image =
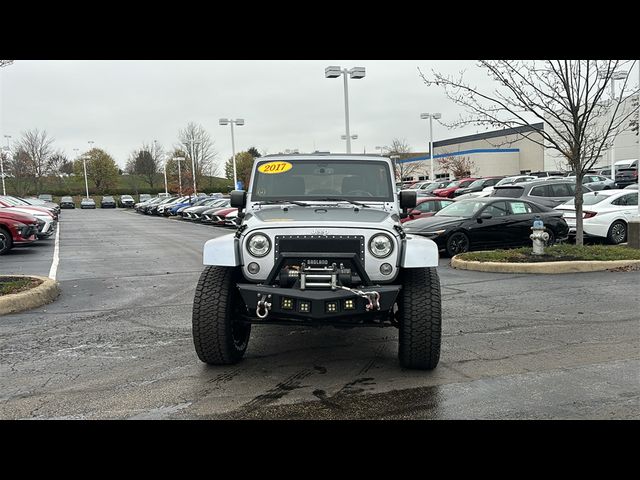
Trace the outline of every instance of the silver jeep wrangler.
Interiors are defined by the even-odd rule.
[[[439,257],[436,243],[423,237],[407,235],[399,222],[416,203],[416,191],[396,192],[392,164],[388,158],[370,155],[269,155],[255,160],[249,190],[231,192],[231,205],[238,208],[240,224],[235,233],[210,240],[204,246],[204,270],[197,285],[193,309],[193,335],[196,352],[202,361],[214,365],[232,364],[241,360],[247,347],[252,324],[309,325],[329,325],[337,327],[390,326],[399,328],[399,361],[404,368],[434,369],[439,361],[441,341],[441,302],[439,278],[436,269]]]

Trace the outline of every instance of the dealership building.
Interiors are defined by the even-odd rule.
[[[520,127],[508,128],[433,142],[434,178],[449,178],[450,174],[439,163],[440,158],[463,157],[471,163],[470,175],[480,177],[524,174],[539,171],[570,170],[564,159],[557,151],[543,147],[545,142],[539,131],[545,127],[544,122]],[[403,154],[396,160],[402,173],[403,181],[416,181],[429,179],[431,165],[429,152]],[[638,134],[627,129],[615,138],[614,161],[638,159]],[[605,151],[593,167],[607,167],[611,163],[609,151]],[[634,108],[633,102],[625,102],[624,108]]]

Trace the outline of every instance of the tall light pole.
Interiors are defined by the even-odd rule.
[[[84,178],[85,177],[86,197],[87,198],[89,198],[89,194],[87,177],[86,162],[86,156],[83,156]],[[89,146],[90,144],[90,152],[93,147],[94,141],[88,141]]]
[[[3,195],[6,195],[5,179],[3,161],[4,163],[3,155],[0,154],[0,176],[2,177],[2,181]],[[8,155],[10,156],[10,150],[11,152],[10,146],[9,139],[13,137],[10,135],[4,135],[4,136],[7,140],[7,145],[6,150]]]
[[[173,157],[173,160],[177,161],[178,165],[179,183],[179,192],[180,196],[182,196],[182,192],[181,173],[181,166],[180,162],[184,160],[187,160],[183,157]]]
[[[613,110],[615,99],[615,80],[623,80],[627,78],[629,72],[623,71],[616,72],[610,77],[611,95],[611,106],[609,111],[610,115],[610,120],[613,120]],[[615,136],[609,150],[611,173],[611,178],[615,183]],[[605,70],[601,70],[598,72],[602,75],[606,75],[608,72]]]
[[[234,189],[238,189],[238,185],[236,163],[235,147],[234,138],[234,134],[233,125],[242,126],[244,125],[244,119],[231,119],[223,118],[219,120],[219,125],[224,125],[231,124],[232,155],[233,166],[234,178]]]
[[[197,193],[196,186],[196,178],[195,161],[194,156],[195,158],[195,150],[194,146],[197,145],[199,146],[201,142],[197,141],[191,141],[191,158],[192,166],[193,188],[193,193],[194,197]]]
[[[168,189],[167,178],[166,165],[167,161],[165,157],[165,161],[163,162],[164,166],[164,177],[165,191],[165,195],[168,195]],[[154,140],[155,153],[157,154],[158,150],[158,146],[156,145],[158,144],[157,140]]]
[[[325,78],[336,78],[343,74],[344,80],[344,90],[345,112],[345,134],[344,138],[346,141],[347,153],[351,153],[351,138],[349,126],[349,116],[348,93],[348,87],[347,74],[349,74],[352,79],[360,79],[365,77],[365,67],[354,67],[351,69],[344,69],[340,66],[329,66],[325,68]]]
[[[429,143],[430,159],[430,180],[433,181],[435,180],[434,168],[433,155],[433,134],[432,119],[441,119],[441,113],[422,113],[420,116],[421,119],[429,119],[430,131]]]

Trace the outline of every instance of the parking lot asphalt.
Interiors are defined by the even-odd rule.
[[[202,269],[202,246],[206,240],[230,232],[222,229],[136,214],[130,210],[65,210],[60,223],[60,257],[57,275],[62,292],[57,302],[29,312],[0,317],[0,419],[53,418],[82,419],[355,418],[432,419],[640,419],[639,272],[601,272],[547,276],[474,272],[450,269],[448,257],[441,259],[439,271],[443,295],[443,341],[440,365],[431,372],[403,370],[397,363],[397,330],[391,328],[319,329],[279,326],[254,326],[245,359],[236,366],[212,367],[201,363],[195,354],[191,334],[191,308],[196,283]],[[52,260],[52,239],[32,248],[16,250],[0,258],[1,272],[47,274]]]

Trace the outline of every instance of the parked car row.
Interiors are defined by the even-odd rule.
[[[183,196],[155,197],[143,202],[136,203],[134,207],[136,211],[142,214],[170,217],[176,217],[182,220],[218,226],[237,227],[237,208],[230,208],[230,199],[218,193],[209,195],[203,194],[196,196]]]
[[[0,255],[5,254],[15,246],[20,245],[26,245],[34,242],[39,239],[46,239],[52,236],[56,230],[60,212],[60,208],[57,204],[43,200],[44,203],[36,202],[32,199],[26,199],[14,196],[0,196]]]
[[[114,197],[110,195],[104,195],[100,201],[100,208],[115,208],[119,205]],[[63,196],[60,201],[60,208],[69,209],[76,209],[76,204],[72,196]],[[119,200],[121,207],[128,208],[132,208],[135,202],[135,201],[131,195],[122,195]],[[96,209],[96,203],[94,199],[90,197],[86,197],[81,200],[80,205],[80,209]]]

